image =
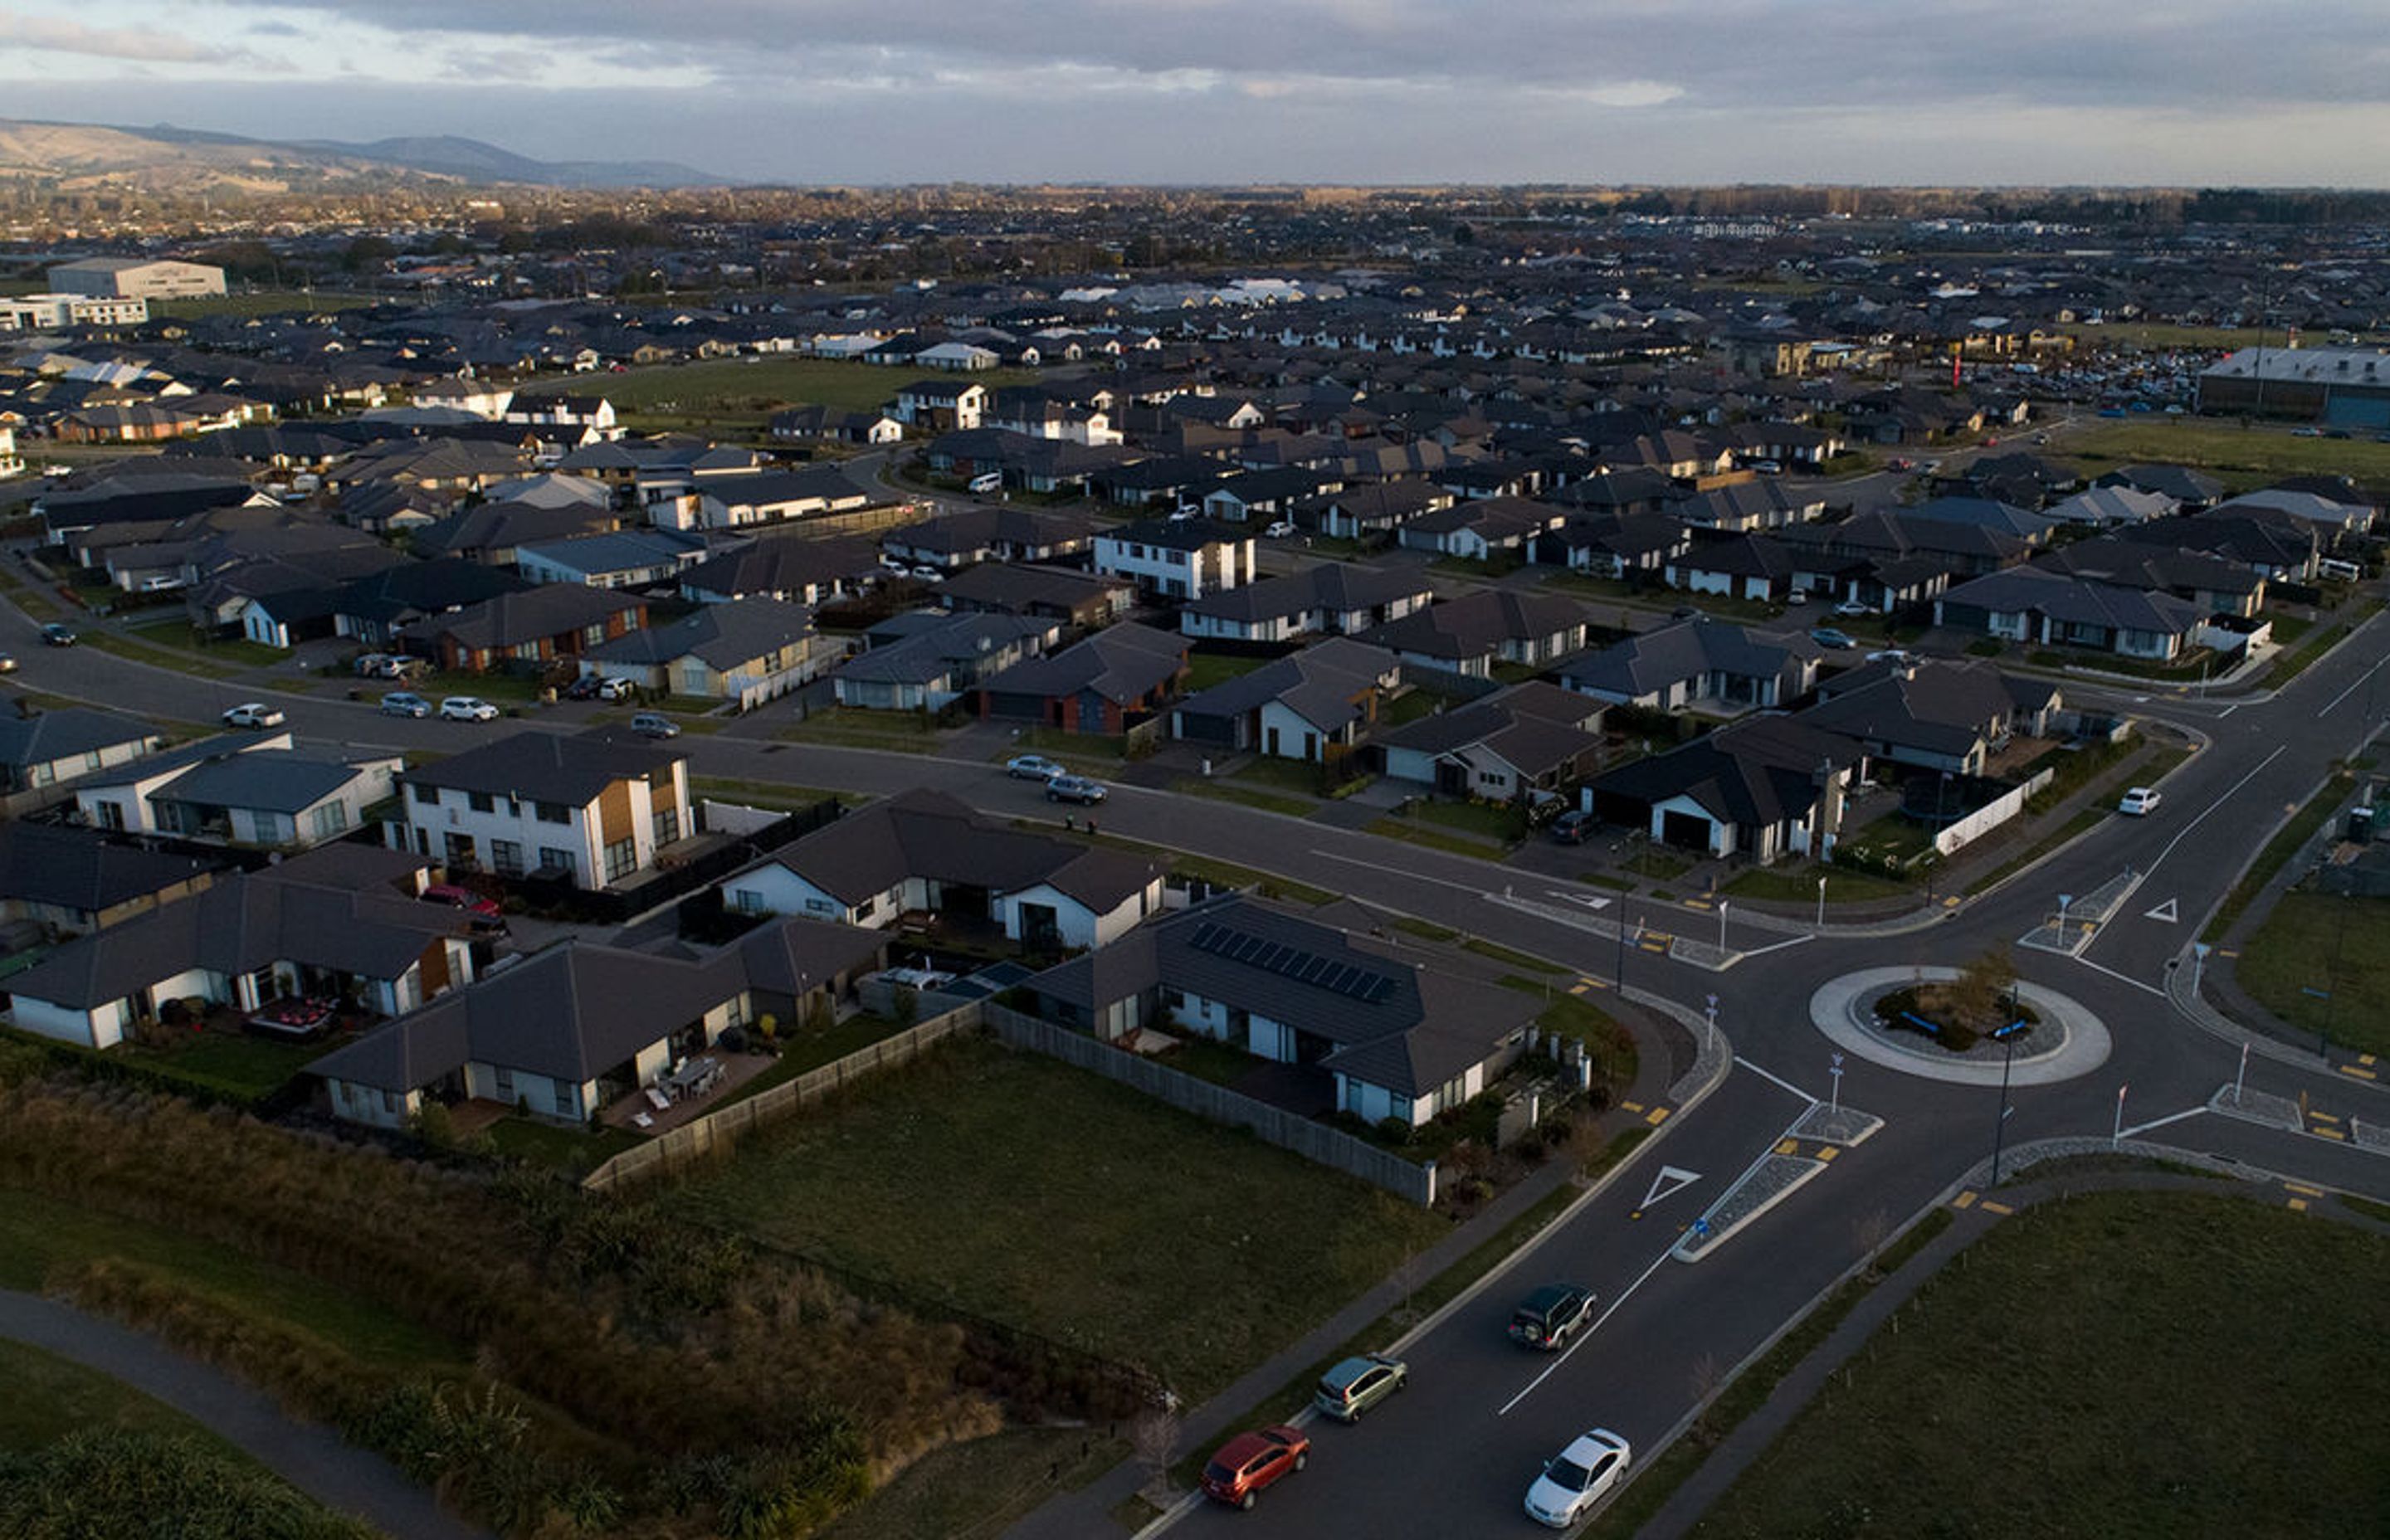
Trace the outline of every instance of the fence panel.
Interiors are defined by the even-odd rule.
[[[1436,1188],[1436,1165],[1414,1163],[1356,1136],[1034,1017],[989,1002],[983,1009],[985,1023],[1001,1040],[1095,1072],[1207,1120],[1246,1128],[1266,1141],[1424,1205],[1433,1203]]]

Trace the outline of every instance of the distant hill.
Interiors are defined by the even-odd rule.
[[[279,192],[360,186],[379,180],[571,188],[726,186],[725,179],[670,162],[541,161],[479,141],[455,136],[396,137],[367,144],[269,141],[166,125],[145,128],[0,119],[0,178],[54,181],[70,186],[126,183],[161,193]]]

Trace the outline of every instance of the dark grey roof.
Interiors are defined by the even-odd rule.
[[[1078,866],[1074,880],[1093,892],[1115,892],[1113,904],[1160,874],[1151,862],[1136,861],[1140,879],[1130,882],[1131,867],[1081,863],[1087,850],[1077,843],[985,822],[955,799],[923,789],[913,789],[848,815],[779,852],[763,864],[781,866],[845,902],[854,903],[885,892],[911,877],[1009,892],[1048,882],[1060,888],[1064,873]]]
[[[295,815],[337,793],[365,772],[363,764],[282,751],[266,751],[228,755],[201,764],[150,791],[150,800],[192,802]]]
[[[601,623],[616,613],[642,609],[645,601],[636,596],[604,590],[578,584],[548,584],[516,593],[503,594],[455,612],[425,620],[406,628],[408,635],[425,637],[450,636],[461,647],[478,649],[504,648]]]
[[[569,737],[539,731],[526,731],[458,752],[444,760],[410,768],[401,775],[404,782],[498,795],[515,795],[577,807],[586,805],[615,781],[640,778],[666,770],[686,756],[675,751],[637,742],[617,741],[597,736]]]
[[[1183,606],[1182,612],[1248,623],[1320,610],[1346,612],[1366,610],[1408,598],[1433,598],[1433,585],[1415,573],[1329,561],[1289,574],[1205,595]]]
[[[96,913],[153,893],[216,868],[213,861],[112,843],[96,830],[0,820],[0,900]]]
[[[1951,588],[1945,597],[1946,601],[1994,612],[2036,612],[2062,622],[2166,635],[2186,634],[2202,617],[2197,606],[2165,593],[2142,591],[2026,567],[1992,573]]]
[[[1633,700],[1677,684],[1719,674],[1746,678],[1777,679],[1820,655],[1819,648],[1804,635],[1762,636],[1741,626],[1699,615],[1627,638],[1573,664],[1566,674],[1571,688]]]
[[[1902,667],[1888,661],[1834,680],[1821,702],[1799,713],[1798,722],[1858,740],[1962,756],[2004,727],[2019,702],[1999,672],[1977,663],[1933,661]]]
[[[1483,589],[1436,603],[1364,634],[1362,640],[1400,651],[1463,660],[1489,653],[1505,641],[1536,639],[1567,630],[1581,636],[1586,622],[1584,607],[1574,600],[1552,596],[1523,594],[1506,589]]]
[[[26,716],[0,716],[0,764],[26,767],[81,756],[100,750],[159,737],[156,729],[135,719],[79,707],[64,707]]]
[[[864,654],[848,660],[840,669],[841,676],[860,681],[905,683],[925,682],[944,676],[956,665],[1047,634],[1053,622],[1009,615],[974,612],[952,616],[926,614],[895,617],[871,633],[874,645]],[[893,622],[913,622],[898,627]]]
[[[1597,792],[1650,803],[1687,796],[1722,822],[1751,827],[1773,826],[1805,811],[1819,794],[1816,777],[1821,765],[1844,768],[1861,757],[1857,746],[1849,738],[1805,725],[1792,717],[1761,717],[1734,725],[1682,747],[1609,771],[1595,781]]]
[[[726,603],[703,605],[683,619],[662,627],[633,632],[587,651],[585,656],[597,662],[667,664],[686,656],[694,656],[719,671],[772,654],[812,635],[812,611],[803,606],[756,596]]]
[[[1176,709],[1197,717],[1236,717],[1275,701],[1327,732],[1335,730],[1362,716],[1361,698],[1400,669],[1399,660],[1387,649],[1340,636],[1324,641],[1189,697]]]
[[[1134,622],[1124,622],[1096,633],[1060,652],[1022,661],[982,681],[982,688],[993,693],[1055,698],[1087,693],[1122,705],[1142,699],[1183,673],[1190,642],[1184,637]]]

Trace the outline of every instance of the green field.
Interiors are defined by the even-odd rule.
[[[2298,1033],[2307,1046],[2321,1033],[2358,1052],[2390,1054],[2390,900],[2294,891],[2284,893],[2261,926],[2242,943],[2233,968],[2238,983]]]
[[[1446,1221],[1235,1131],[1176,1111],[1120,1085],[1044,1058],[961,1038],[742,1147],[734,1161],[668,1194],[674,1208],[891,1281],[906,1291],[1157,1370],[1181,1393],[1200,1402],[1388,1274],[1406,1253],[1443,1235]]]
[[[2390,1239],[2237,1199],[2190,1193],[2110,1193],[2041,1205],[2004,1223],[1927,1284],[1734,1484],[1693,1533],[1703,1540],[1883,1540],[1963,1536],[1970,1540],[2178,1540],[2186,1536],[2378,1535],[2390,1531],[2390,1402],[2375,1392],[2390,1362],[2382,1301],[2390,1290]]]
[[[332,313],[395,302],[392,296],[343,291],[270,290],[178,300],[151,301],[149,308],[154,318],[186,319],[222,315],[248,317],[272,314]]]
[[[2242,427],[2237,419],[2185,417],[2094,421],[2065,434],[2064,454],[2102,472],[2114,463],[2152,462],[2189,465],[2215,471],[2236,491],[2295,474],[2346,474],[2362,482],[2390,481],[2390,445],[2364,437],[2345,439],[2293,436],[2282,425]]]
[[[774,411],[792,404],[819,404],[844,410],[870,411],[893,401],[900,388],[921,377],[919,371],[841,360],[757,356],[635,368],[621,374],[577,377],[543,383],[605,396],[623,413],[669,417],[711,419],[724,424],[760,427]],[[1040,377],[1034,371],[1003,369],[973,373],[970,380],[990,388],[1034,382]]]

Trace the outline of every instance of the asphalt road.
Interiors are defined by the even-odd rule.
[[[2390,1161],[2314,1135],[2268,1130],[2200,1110],[2239,1065],[2240,1046],[2181,1019],[2163,994],[2168,969],[2272,830],[2390,709],[2390,687],[2370,687],[2390,649],[2390,625],[2375,621],[2277,695],[2199,701],[2086,687],[2203,733],[2209,743],[2166,781],[2163,804],[2147,818],[2115,817],[2004,887],[1899,934],[1822,931],[1728,911],[1726,939],[1745,956],[1722,972],[1627,947],[1625,980],[1696,1009],[1712,992],[1738,1058],[1733,1073],[1607,1190],[1411,1347],[1414,1387],[1359,1428],[1320,1426],[1312,1469],[1271,1491],[1252,1516],[1198,1508],[1184,1521],[1200,1529],[1235,1521],[1244,1534],[1439,1535],[1530,1527],[1518,1504],[1539,1461],[1588,1425],[1608,1424],[1648,1449],[1692,1407],[1710,1374],[1731,1367],[1864,1255],[1872,1238],[1934,1200],[1988,1154],[1998,1104],[1990,1089],[1947,1084],[1852,1058],[1842,1065],[1841,1101],[1885,1118],[1883,1130],[1696,1264],[1663,1259],[1677,1233],[1831,1086],[1831,1047],[1808,1020],[1808,997],[1825,981],[1862,968],[1960,963],[2039,926],[2060,902],[2131,872],[2139,886],[2079,956],[2018,950],[2026,981],[2064,994],[2100,1016],[2114,1038],[2108,1061],[2075,1080],[2013,1090],[2007,1141],[2108,1136],[2114,1128],[2330,1187],[2390,1199]],[[1119,786],[1099,815],[1106,830],[1209,853],[1502,941],[1578,969],[1598,992],[1620,968],[1615,894],[1250,809]],[[771,742],[769,712],[716,735],[680,738],[700,773],[878,792],[932,785],[1004,816],[1051,817],[1036,789],[989,764]],[[22,658],[24,685],[108,706],[205,721],[238,693],[88,649],[41,649],[22,616],[0,610],[0,642]],[[589,712],[570,706],[486,726],[392,719],[330,696],[283,698],[302,738],[447,751],[522,725],[571,731]],[[1599,1328],[1557,1359],[1513,1349],[1499,1330],[1514,1295],[1557,1277],[1591,1284],[1605,1311]],[[2253,1059],[2250,1088],[2308,1100],[2319,1110],[2390,1120],[2390,1093],[2328,1059],[2268,1044]],[[1638,902],[1627,913],[1653,930],[1715,942],[1715,913]],[[1663,1164],[1695,1177],[1632,1218]]]

